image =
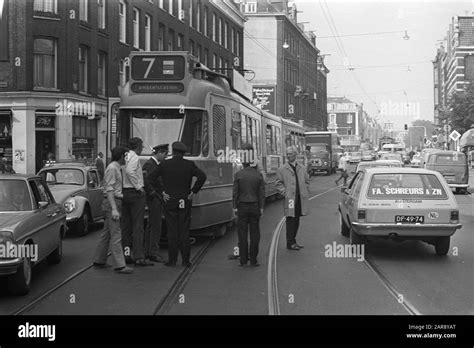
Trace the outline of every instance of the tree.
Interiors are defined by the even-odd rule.
[[[408,132],[404,138],[405,144],[409,147],[414,147],[420,148],[424,146],[424,142],[425,128],[426,130],[426,140],[432,141],[432,137],[436,132],[436,128],[432,121],[426,120],[414,120],[411,125],[408,125]]]
[[[469,84],[464,91],[458,91],[451,95],[448,101],[447,110],[441,113],[441,118],[442,120],[446,119],[451,125],[453,129],[455,129],[461,133],[461,134],[468,130],[474,122],[474,84]]]

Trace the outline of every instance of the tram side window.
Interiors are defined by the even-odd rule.
[[[279,128],[275,126],[267,125],[266,130],[266,136],[267,154],[270,155],[277,155],[281,154],[281,135],[280,130]]]
[[[187,112],[186,117],[185,128],[184,126],[182,137],[181,136],[182,142],[186,144],[190,156],[198,156],[201,154],[202,132],[202,120],[201,115],[194,112]]]
[[[288,130],[286,130],[285,139],[285,143],[286,147],[290,147],[292,145],[291,138],[291,132]]]
[[[202,139],[203,137],[202,154],[205,158],[206,157],[209,155],[209,129],[208,114],[205,110],[203,113],[203,132]]]
[[[226,123],[225,110],[224,106],[218,105],[213,105],[213,134],[214,142],[213,140],[214,151],[214,155],[217,156],[219,150],[225,151],[226,143]]]
[[[276,146],[276,152],[277,154],[281,155],[281,132],[280,128],[276,127],[275,126],[276,134],[275,144]]]
[[[254,148],[257,152],[257,154],[259,153],[258,148],[258,138],[257,133],[258,135],[257,128],[257,120],[253,119],[251,119],[252,127],[252,144]]]
[[[266,151],[267,155],[269,155],[273,154],[272,149],[272,127],[269,125],[267,125],[266,128]]]
[[[232,149],[240,149],[241,145],[241,115],[238,111],[233,111],[232,114],[232,122],[231,133],[232,145]]]
[[[246,117],[245,115],[241,115],[241,140],[242,144],[247,143],[247,122]]]

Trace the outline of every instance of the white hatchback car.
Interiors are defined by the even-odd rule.
[[[412,168],[368,168],[356,173],[349,185],[341,189],[342,195],[339,206],[341,233],[345,236],[349,236],[352,244],[362,244],[367,240],[381,238],[399,240],[420,240],[434,245],[437,255],[445,255],[449,252],[450,236],[462,227],[459,218],[459,208],[455,198],[445,179],[439,172],[424,169]]]

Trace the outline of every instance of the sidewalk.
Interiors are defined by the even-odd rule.
[[[469,186],[468,190],[469,192],[474,194],[474,168],[470,168],[469,173]]]

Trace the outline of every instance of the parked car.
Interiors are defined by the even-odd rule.
[[[469,186],[469,167],[466,155],[462,152],[438,150],[439,151],[428,152],[426,159],[425,168],[440,172],[446,180],[450,188],[456,189],[456,193],[467,193],[467,189]]]
[[[105,218],[102,209],[102,204],[104,197],[103,188],[99,178],[98,169],[94,166],[90,166],[82,162],[59,162],[43,168],[38,173],[48,184],[55,199],[63,205],[67,214],[67,223],[71,228],[73,232],[79,235],[85,235],[89,233],[91,224]]]
[[[361,152],[348,152],[348,159],[349,163],[357,163],[361,161],[362,159],[362,157]]]
[[[369,168],[378,167],[402,167],[402,165],[399,161],[391,160],[378,160],[376,161],[365,162],[360,162],[357,167],[355,172],[361,171],[361,170]]]
[[[49,263],[60,263],[62,256],[62,240],[67,230],[65,209],[57,203],[43,179],[39,176],[14,174],[0,176],[0,242],[3,250],[10,250],[9,254],[1,255],[0,260],[0,276],[6,276],[9,291],[14,294],[23,295],[29,292],[31,286],[32,268],[46,258]],[[11,253],[15,250],[16,254]]]
[[[364,150],[366,151],[362,151],[361,161],[372,161],[376,159],[375,153],[374,152],[369,150]]]
[[[462,227],[459,218],[459,208],[455,198],[446,181],[439,172],[424,169],[410,168],[370,168],[357,172],[348,186],[341,189],[342,195],[338,207],[340,218],[341,235],[349,236],[352,244],[364,244],[367,240],[379,238],[397,240],[420,240],[434,245],[437,255],[445,255],[449,252],[450,237],[458,229]]]

